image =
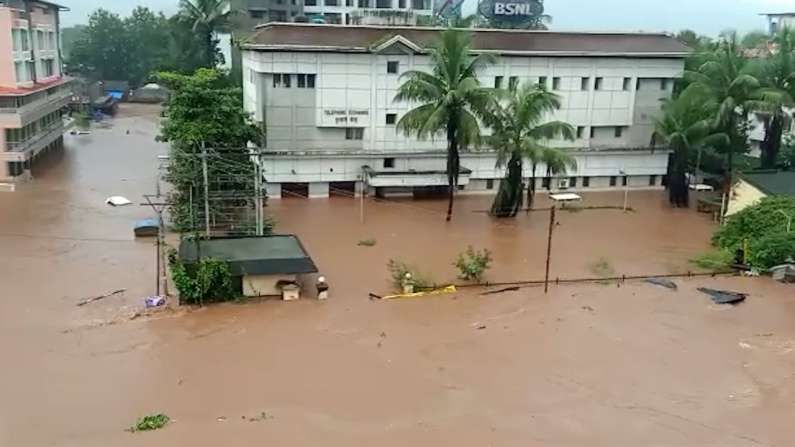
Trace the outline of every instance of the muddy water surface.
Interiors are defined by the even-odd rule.
[[[129,320],[154,287],[154,245],[132,239],[131,221],[152,214],[144,207],[107,208],[102,202],[108,195],[123,195],[137,202],[143,193],[153,192],[158,154],[167,150],[154,142],[156,108],[127,106],[109,129],[95,129],[91,136],[69,137],[64,155],[47,160],[17,193],[0,195],[0,417],[0,445],[105,446],[144,445],[440,445],[656,445],[729,446],[790,445],[792,439],[791,416],[795,410],[795,301],[792,290],[765,280],[738,278],[679,281],[678,293],[640,283],[556,287],[546,296],[537,287],[488,297],[473,289],[454,295],[402,302],[369,301],[368,292],[387,293],[386,260],[400,257],[442,282],[454,279],[453,259],[468,245],[492,250],[495,259],[490,281],[542,278],[549,214],[540,212],[497,223],[478,210],[488,209],[489,197],[461,197],[452,224],[444,223],[443,201],[367,201],[363,226],[358,202],[349,199],[272,201],[269,208],[281,232],[298,234],[331,284],[332,300],[231,304]],[[629,199],[636,213],[607,210],[560,213],[554,236],[553,277],[593,276],[597,261],[619,274],[657,274],[687,271],[687,259],[706,248],[712,224],[693,211],[668,209],[661,192],[632,193]],[[750,300],[735,308],[716,307],[694,289],[704,285],[752,292]],[[123,431],[139,416],[164,411],[176,421],[162,431],[135,435]],[[585,194],[586,205],[621,205],[623,194]],[[126,293],[83,307],[74,306],[79,299],[122,288]],[[376,239],[376,247],[357,247],[362,239]]]

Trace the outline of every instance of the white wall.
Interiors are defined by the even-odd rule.
[[[399,85],[399,74],[412,69],[430,70],[430,59],[425,55],[405,54],[392,55],[301,52],[270,52],[245,50],[243,54],[244,84],[246,107],[259,120],[267,119],[269,149],[283,151],[363,151],[398,153],[422,151],[445,150],[444,136],[428,141],[419,141],[397,133],[395,126],[385,124],[386,113],[397,113],[398,119],[413,106],[392,101]],[[507,87],[510,76],[516,76],[520,82],[537,82],[539,77],[546,76],[548,88],[552,88],[553,78],[560,78],[560,88],[556,91],[562,98],[562,109],[548,118],[562,120],[586,128],[582,138],[574,142],[554,141],[553,145],[564,147],[645,147],[650,144],[654,118],[659,111],[659,98],[670,97],[674,79],[681,76],[684,67],[682,59],[641,59],[585,57],[504,57],[480,74],[483,85],[493,87],[496,76],[504,76],[503,85]],[[324,116],[325,110],[345,110],[362,109],[369,111],[368,116],[346,126],[365,128],[363,141],[346,141],[343,128],[323,127],[329,125]],[[315,89],[296,89],[296,73],[317,74]],[[272,88],[272,73],[293,73],[292,88]],[[387,73],[387,61],[397,61],[400,65],[398,74]],[[621,138],[614,138],[614,126],[626,127]],[[589,90],[581,91],[582,77],[589,78]],[[602,88],[597,92],[593,86],[597,77],[602,78]],[[596,138],[589,139],[591,126],[598,126]],[[666,91],[660,88],[662,78],[670,79]],[[629,90],[623,90],[624,78],[631,78]],[[255,88],[257,73],[262,80],[259,92]]]

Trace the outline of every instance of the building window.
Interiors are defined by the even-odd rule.
[[[376,0],[376,8],[379,9],[391,9],[392,7],[392,0]]]
[[[623,126],[616,126],[614,129],[614,136],[617,138],[621,138],[623,134]]]
[[[399,0],[398,3],[398,8],[403,9],[407,8],[406,7],[406,0]]]
[[[317,6],[317,0],[304,0],[304,6]]]
[[[516,76],[510,76],[509,79],[509,89],[513,90],[517,88],[518,84],[518,77]]]
[[[486,182],[486,189],[489,190],[493,190],[494,188],[494,179],[487,179]]]
[[[412,0],[412,9],[427,10],[431,9],[430,2],[427,0]]]
[[[307,88],[314,89],[316,84],[316,74],[308,74],[307,77]]]
[[[498,89],[503,87],[502,86],[504,77],[502,76],[495,76],[494,83],[494,88]]]
[[[326,6],[339,6],[339,0],[324,0],[325,7]]]
[[[560,90],[561,86],[561,78],[559,77],[553,77],[553,90]]]
[[[601,77],[597,77],[595,80],[595,84],[594,89],[597,90],[602,90],[603,88],[603,83],[604,79]]]
[[[617,185],[617,177],[615,176],[611,176],[609,185],[612,187],[613,187]]]
[[[45,72],[45,77],[49,77],[54,75],[54,60],[52,59],[46,59],[48,60],[43,60]]]
[[[252,18],[259,19],[264,18],[265,14],[263,11],[250,11],[249,13]]]
[[[25,80],[24,66],[22,62],[15,62],[14,66],[15,68],[16,81],[17,83],[24,82]]]
[[[576,137],[579,139],[581,139],[584,137],[585,127],[583,126],[578,126],[577,129],[576,133]]]
[[[542,181],[542,188],[549,190],[551,186],[551,178],[549,177],[544,177]]]
[[[287,12],[285,11],[279,11],[273,10],[271,11],[270,12],[270,19],[271,21],[280,22],[287,22]]]
[[[354,1],[352,0],[346,0],[346,6],[349,7],[353,7],[354,5]]]
[[[291,79],[292,75],[290,74],[282,74],[282,82],[284,87],[286,88],[290,88],[291,86]]]
[[[547,77],[545,76],[541,76],[539,77],[538,78],[538,85],[543,86],[541,87],[546,87],[547,81]]]
[[[576,188],[577,186],[577,177],[572,177],[570,178],[569,179],[569,187],[572,188]]]
[[[587,176],[582,178],[582,186],[585,187],[590,187],[590,177]]]
[[[626,78],[623,78],[623,82],[622,89],[625,91],[629,91],[631,88],[631,83],[632,79],[628,77],[624,77]]]
[[[41,50],[45,49],[45,46],[44,33],[41,29],[36,31],[37,41],[37,49]]]
[[[668,90],[669,83],[669,79],[667,78],[662,78],[660,81],[660,89],[664,91]]]
[[[306,74],[297,74],[296,76],[297,84],[297,88],[306,88]]]
[[[395,158],[385,158],[383,161],[383,167],[386,168],[394,168],[395,166]]]
[[[274,88],[278,88],[282,86],[282,75],[278,73],[274,73],[272,76],[272,87]]]
[[[582,77],[581,80],[581,90],[583,90],[584,91],[589,89],[590,85],[590,78],[588,77]]]
[[[636,91],[639,90],[641,90],[642,83],[641,82],[641,78],[637,78],[636,83]]]
[[[649,186],[656,186],[657,180],[657,175],[651,175],[649,178]]]
[[[397,74],[399,70],[399,61],[388,61],[387,64],[387,73],[393,74]]]
[[[387,125],[395,125],[397,121],[397,114],[393,113],[387,113],[386,116],[385,121]]]
[[[358,7],[361,8],[370,8],[370,0],[358,0]]]
[[[364,129],[362,128],[346,128],[346,137],[345,135],[346,140],[363,140]]]
[[[628,186],[628,177],[627,175],[623,175],[622,178],[622,186]]]
[[[595,126],[591,126],[590,129],[590,134],[589,132],[590,138],[595,138],[595,134],[596,128]]]
[[[21,30],[20,31],[21,41],[21,45],[22,51],[29,51],[30,49],[30,44],[29,39],[30,39],[28,30],[23,29]]]

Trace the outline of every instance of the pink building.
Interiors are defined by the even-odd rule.
[[[31,169],[38,155],[48,150],[62,148],[64,128],[62,116],[71,96],[70,79],[62,75],[59,24],[59,12],[67,8],[47,1],[19,0],[0,0],[0,182],[18,181],[31,177]],[[13,189],[7,183],[5,189]]]

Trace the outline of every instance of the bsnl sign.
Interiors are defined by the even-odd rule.
[[[512,3],[494,2],[494,16],[533,16],[533,10],[530,3]]]
[[[520,24],[524,22],[528,22],[544,13],[543,1],[539,0],[481,0],[478,9],[481,15],[493,22],[503,22],[515,24]]]

